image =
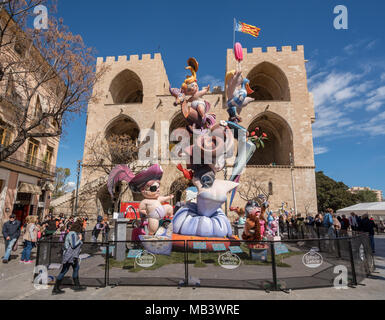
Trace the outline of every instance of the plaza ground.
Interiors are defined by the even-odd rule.
[[[273,292],[267,293],[263,291],[228,289],[198,288],[156,287],[121,287],[89,288],[84,292],[76,293],[69,288],[65,288],[66,294],[59,296],[51,296],[52,286],[47,290],[38,290],[33,287],[32,280],[34,265],[19,264],[20,250],[14,256],[17,260],[13,260],[8,264],[0,264],[0,300],[102,300],[241,300],[245,299],[266,300],[346,300],[354,299],[359,300],[383,300],[385,296],[385,236],[376,236],[376,269],[374,274],[360,285],[355,288],[349,288],[345,290],[338,290],[334,288],[310,289],[293,291],[289,294],[282,292]],[[4,244],[0,242],[0,254],[4,253]]]

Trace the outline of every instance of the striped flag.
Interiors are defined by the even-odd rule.
[[[259,33],[261,29],[256,27],[239,21],[235,21],[235,31],[246,33],[258,38],[259,34]]]

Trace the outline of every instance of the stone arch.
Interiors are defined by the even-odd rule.
[[[257,101],[290,101],[290,92],[289,83],[287,78],[284,72],[277,66],[269,62],[266,61],[259,64],[252,69],[249,73],[247,77],[250,81],[250,86],[255,92],[249,96],[253,98]]]
[[[170,128],[169,133],[171,137],[171,133],[176,129],[181,128],[186,128],[187,124],[187,122],[184,116],[180,110],[179,112],[175,114],[172,118],[170,122]]]
[[[187,124],[186,120],[181,111],[177,112],[172,118],[170,122],[169,133],[169,140],[170,138],[169,145],[169,150],[171,151],[178,142],[174,141],[171,141],[171,135],[174,130],[179,129],[185,129],[187,133],[186,124],[187,126]]]
[[[184,177],[180,177],[174,181],[171,185],[169,189],[169,193],[170,195],[174,195],[173,204],[174,205],[179,202],[184,201],[185,201],[186,197],[186,191],[188,187],[192,186],[192,183]]]
[[[114,119],[106,126],[105,132],[105,136],[107,139],[110,135],[114,134],[119,135],[124,134],[128,134],[133,140],[137,140],[139,136],[140,130],[140,129],[138,125],[135,120],[134,120],[130,117],[126,115],[120,115]]]
[[[268,139],[265,143],[265,148],[261,148],[257,150],[247,165],[290,165],[290,152],[293,156],[293,136],[292,131],[287,121],[277,114],[269,111],[259,115],[253,120],[248,128],[249,132],[254,131],[256,127],[260,127],[260,132],[264,132],[268,135]]]
[[[124,115],[120,115],[109,123],[105,130],[105,140],[108,145],[109,152],[111,157],[112,164],[126,164],[132,161],[137,159],[138,147],[138,141],[140,130],[138,125],[133,119],[128,116]]]
[[[114,104],[143,103],[143,85],[141,80],[138,75],[134,72],[128,69],[126,69],[119,73],[112,81],[110,85],[109,91],[111,94],[112,100]]]
[[[110,193],[108,191],[107,185],[103,185],[97,192],[96,196],[97,204],[97,213],[102,216],[108,214],[113,208],[113,201],[112,201]]]

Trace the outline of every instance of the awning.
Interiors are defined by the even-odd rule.
[[[362,203],[346,208],[337,211],[337,214],[344,214],[349,215],[353,212],[358,215],[366,214],[366,213],[370,215],[371,216],[385,216],[385,202],[374,202],[372,203]]]
[[[18,190],[19,193],[28,193],[37,195],[41,195],[42,193],[41,189],[39,186],[27,183],[20,183]]]

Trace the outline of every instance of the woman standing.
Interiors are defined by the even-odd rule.
[[[52,292],[53,295],[62,294],[66,292],[60,289],[61,284],[64,277],[69,270],[72,265],[73,271],[74,291],[82,291],[87,289],[81,286],[79,280],[80,259],[79,258],[80,253],[83,242],[81,233],[83,228],[82,223],[79,219],[78,221],[72,224],[71,229],[67,236],[65,240],[62,264],[62,269],[60,273],[57,278],[55,285]]]
[[[24,230],[23,240],[24,242],[24,248],[21,257],[20,263],[31,264],[32,264],[31,257],[31,252],[32,250],[36,245],[37,240],[38,236],[38,228],[36,224],[37,222],[37,216],[28,216],[26,219],[26,227]]]

